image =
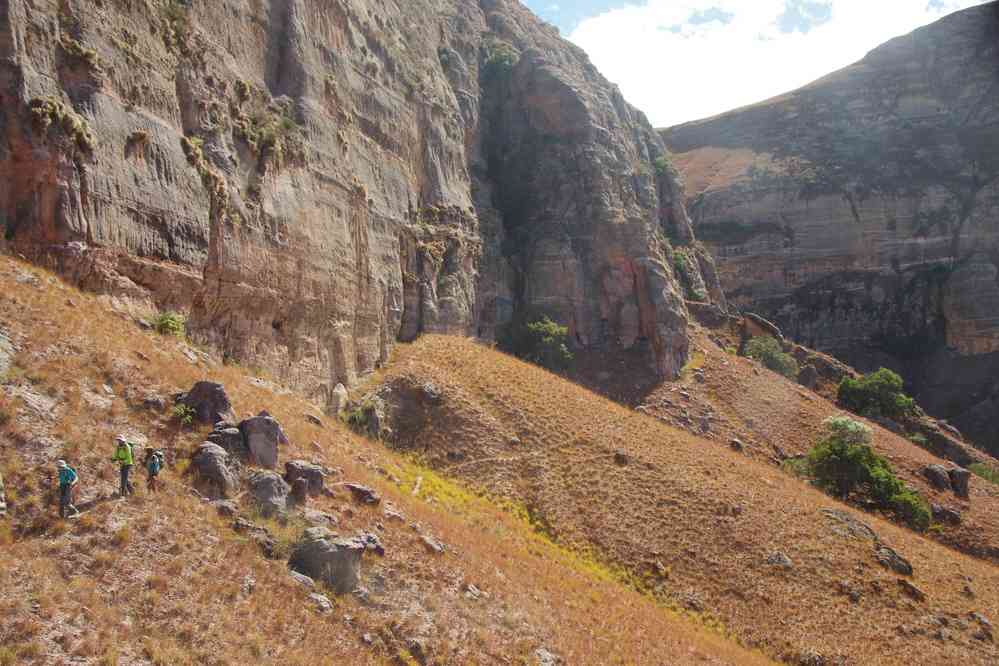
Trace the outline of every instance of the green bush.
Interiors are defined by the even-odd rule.
[[[507,77],[513,70],[519,60],[519,54],[512,46],[503,42],[492,42],[486,49],[482,76],[483,80],[488,82],[501,77]]]
[[[886,368],[882,368],[877,371],[866,375],[859,379],[845,377],[839,385],[837,398],[840,405],[858,414],[870,417],[879,417],[898,418],[910,415],[915,411],[915,404],[913,399],[903,393],[903,380],[899,375]]]
[[[759,362],[769,369],[791,379],[797,378],[799,370],[798,365],[794,358],[783,351],[781,344],[774,338],[770,336],[758,336],[750,340],[746,346],[745,355]]]
[[[178,337],[184,337],[186,330],[186,321],[183,315],[176,312],[171,311],[158,314],[153,324],[154,329],[161,335],[170,335]]]
[[[999,484],[999,470],[998,470],[983,463],[975,463],[968,466],[968,469],[975,474],[980,477],[995,484]]]
[[[866,489],[867,493],[881,508],[892,511],[915,529],[923,531],[929,527],[931,514],[927,501],[896,476],[887,460],[875,453],[870,446],[871,431],[864,425],[843,415],[828,418],[825,422],[828,434],[808,455],[807,469],[820,487],[845,499],[852,493]]]
[[[189,406],[184,404],[176,404],[171,411],[171,417],[183,426],[190,426],[193,424],[196,414],[195,410]]]
[[[500,349],[553,371],[567,370],[573,359],[573,354],[569,351],[567,327],[559,325],[547,316],[535,316],[515,319],[499,337],[498,342]]]

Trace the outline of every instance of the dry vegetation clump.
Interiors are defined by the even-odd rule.
[[[571,663],[767,663],[765,658],[627,588],[613,571],[594,559],[556,545],[530,527],[530,510],[512,504],[506,509],[380,446],[357,437],[331,418],[320,428],[302,416],[316,410],[296,394],[214,360],[189,361],[186,340],[143,331],[102,299],[67,288],[43,271],[7,258],[0,258],[0,325],[17,345],[16,371],[0,385],[11,418],[0,430],[0,456],[8,493],[9,517],[0,521],[0,545],[6,565],[0,571],[0,663],[145,663],[172,664],[315,663],[316,659],[349,664],[412,662],[420,651],[436,663],[529,663],[535,650],[543,646]],[[328,482],[356,481],[373,487],[384,497],[380,508],[354,504],[346,492],[312,500],[312,507],[336,516],[340,533],[376,532],[386,547],[386,557],[366,556],[361,580],[367,595],[337,597],[331,613],[321,613],[307,596],[308,591],[290,578],[284,561],[264,559],[259,546],[192,494],[184,471],[190,455],[207,433],[205,428],[181,426],[168,411],[148,407],[147,395],[169,396],[203,378],[223,382],[241,417],[266,409],[281,422],[292,444],[281,452],[281,459],[308,458],[338,471]],[[142,490],[129,501],[110,499],[118,479],[108,460],[115,433],[142,435],[167,454],[164,492],[151,497]],[[81,473],[80,519],[57,519],[51,463],[64,456]],[[287,547],[302,524],[262,520],[244,512]],[[429,553],[420,536],[429,535],[446,545],[444,554]],[[390,505],[402,521],[383,511]]]

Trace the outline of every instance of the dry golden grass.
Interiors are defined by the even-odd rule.
[[[311,664],[317,661],[358,664],[413,660],[411,639],[419,636],[434,663],[529,663],[534,650],[543,645],[572,664],[713,663],[750,664],[768,661],[623,585],[618,574],[593,559],[557,546],[534,532],[520,507],[503,508],[329,422],[321,429],[302,417],[316,409],[296,395],[262,383],[238,367],[186,360],[183,341],[144,332],[99,298],[64,287],[44,271],[0,257],[0,320],[19,346],[18,375],[0,390],[24,389],[55,398],[50,412],[36,412],[20,398],[12,408],[15,415],[0,433],[0,454],[11,499],[11,510],[0,572],[0,660],[53,664],[76,656],[90,663]],[[191,495],[184,473],[186,457],[204,437],[205,429],[180,429],[165,415],[142,407],[142,397],[149,389],[166,396],[203,378],[224,382],[240,416],[266,409],[281,421],[292,443],[281,459],[308,458],[342,471],[333,481],[352,480],[374,486],[405,518],[404,524],[389,520],[379,509],[351,505],[347,494],[315,502],[316,508],[338,514],[341,533],[376,530],[388,550],[385,558],[366,557],[363,581],[375,603],[369,606],[352,596],[337,599],[333,614],[320,615],[281,562],[264,560],[255,544],[232,531],[210,506]],[[167,451],[166,489],[159,495],[107,501],[118,482],[109,458],[115,432],[144,433],[152,444]],[[56,457],[66,457],[82,473],[82,501],[91,503],[78,521],[58,520],[48,474]],[[448,546],[445,555],[430,555],[418,534],[431,534]],[[113,393],[110,405],[96,400],[106,383]],[[14,281],[14,274],[35,274],[38,285]],[[478,598],[466,593],[468,584],[486,592]],[[290,538],[277,524],[268,524],[280,539]]]
[[[994,643],[973,638],[978,627],[968,621],[970,612],[999,617],[999,569],[990,563],[968,557],[879,518],[842,505],[775,467],[729,450],[727,439],[710,441],[670,427],[471,341],[429,336],[399,350],[384,380],[397,395],[415,394],[429,381],[443,392],[443,403],[400,429],[399,447],[418,452],[432,466],[525,508],[535,525],[572,551],[600,559],[636,587],[678,605],[700,607],[740,640],[786,660],[804,659],[813,654],[854,663],[996,663],[999,657]],[[912,582],[927,593],[927,602],[912,601],[900,591],[897,575],[878,564],[871,541],[840,537],[821,509],[841,510],[871,525],[881,538],[909,559],[916,570]],[[767,558],[778,551],[789,555],[794,565],[787,570],[767,564]],[[709,374],[724,372],[710,356],[703,360]],[[860,591],[856,603],[843,590]],[[772,411],[791,407],[774,400]],[[974,599],[964,593],[966,582],[974,590]]]

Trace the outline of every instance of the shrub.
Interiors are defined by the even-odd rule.
[[[495,42],[486,47],[485,60],[482,73],[483,81],[490,81],[501,77],[505,78],[511,73],[519,60],[519,55],[511,45],[501,42]]]
[[[865,487],[869,495],[881,508],[892,511],[915,529],[923,531],[929,528],[931,513],[926,500],[896,476],[888,462],[870,448],[870,428],[843,415],[826,419],[825,424],[829,433],[826,438],[813,448],[807,459],[807,470],[815,479],[817,485],[846,499],[851,493]]]
[[[999,484],[999,470],[998,470],[983,463],[976,463],[969,465],[968,469],[975,474],[980,477],[995,484]]]
[[[898,418],[910,415],[915,411],[915,405],[913,399],[903,393],[903,381],[899,375],[884,367],[859,379],[844,377],[838,388],[837,398],[840,405],[849,410],[868,417],[879,417]]]
[[[171,418],[178,422],[183,426],[189,426],[193,424],[196,414],[195,410],[189,406],[184,404],[176,404],[171,411]]]
[[[759,336],[754,338],[747,343],[745,352],[746,356],[752,358],[771,370],[793,380],[797,375],[799,370],[798,365],[794,358],[783,351],[781,344],[774,338],[770,336]]]
[[[156,318],[154,322],[154,328],[160,335],[171,335],[177,337],[184,337],[186,329],[186,321],[183,315],[176,312],[170,311],[168,312],[160,313]]]
[[[498,341],[500,348],[523,359],[553,371],[561,371],[569,367],[573,359],[573,355],[568,349],[568,328],[553,321],[547,316],[516,318],[499,337]]]

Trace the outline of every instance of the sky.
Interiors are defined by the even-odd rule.
[[[646,113],[654,126],[665,127],[710,116],[791,90],[856,61],[878,45],[960,9],[983,3],[988,0],[521,0],[543,19],[559,27],[563,35],[584,49],[601,72],[620,87],[627,100]]]

